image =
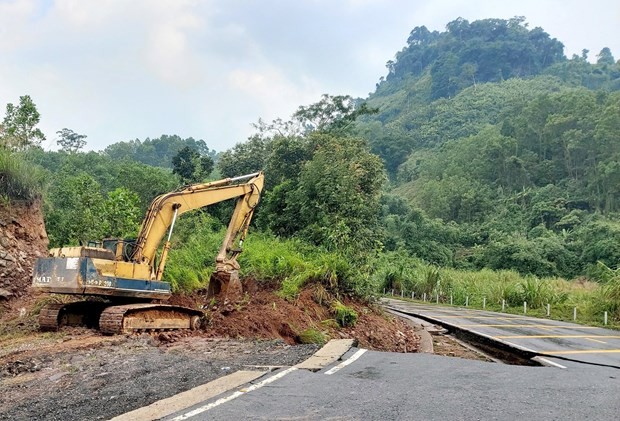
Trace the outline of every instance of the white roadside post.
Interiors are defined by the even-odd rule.
[[[576,321],[577,315],[577,307],[574,307],[573,312],[573,320]]]
[[[505,299],[503,299],[502,302],[502,312],[506,311],[505,310]]]
[[[523,308],[524,316],[527,312],[527,302],[524,301],[523,306]]]
[[[427,294],[425,292],[423,295],[423,302],[426,302],[426,298]]]
[[[450,295],[450,305],[453,305],[453,297],[454,296]]]
[[[548,302],[547,306],[547,310],[546,313],[548,314],[546,314],[548,318],[550,315],[550,305]]]
[[[469,297],[467,296],[466,295],[465,306],[468,307],[468,303]]]
[[[604,313],[604,325],[607,325],[608,321],[608,314],[606,310]]]
[[[439,304],[439,294],[437,294],[436,297],[436,304]]]
[[[483,309],[486,309],[486,297],[483,297]]]

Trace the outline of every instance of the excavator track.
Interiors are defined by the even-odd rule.
[[[83,326],[91,328],[98,328],[102,333],[111,335],[116,334],[130,333],[134,331],[152,331],[186,329],[195,330],[199,328],[202,312],[190,308],[170,305],[145,303],[124,305],[112,305],[108,303],[83,301],[68,304],[56,303],[47,304],[41,310],[39,316],[40,331],[56,331],[65,326]]]
[[[200,325],[200,319],[202,312],[190,308],[170,305],[158,304],[131,304],[127,305],[111,306],[103,311],[99,320],[99,327],[102,333],[110,335],[128,333],[139,331],[152,331],[186,329],[197,330]]]
[[[40,326],[40,330],[45,331],[54,331],[58,330],[59,326],[59,315],[61,311],[65,304],[54,303],[45,305],[40,311],[38,320]]]
[[[103,302],[93,301],[81,301],[72,303],[53,303],[45,305],[41,310],[39,314],[39,323],[41,331],[56,331],[64,326],[83,326],[91,328],[97,328],[99,317],[103,310],[109,305]]]

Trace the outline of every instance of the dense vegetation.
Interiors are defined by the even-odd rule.
[[[386,289],[431,294],[442,298],[486,297],[493,306],[506,299],[513,306],[524,300],[539,307],[547,303],[569,306],[579,302],[593,314],[605,309],[620,318],[619,291],[620,223],[620,65],[605,47],[590,64],[587,51],[568,59],[563,55],[563,45],[540,28],[529,29],[522,17],[508,20],[492,19],[471,22],[460,18],[448,24],[445,32],[429,32],[424,26],[413,29],[405,47],[387,64],[388,72],[365,102],[346,96],[323,96],[318,103],[300,107],[290,120],[259,121],[254,136],[217,155],[204,141],[171,136],[111,144],[103,152],[80,152],[85,137],[66,129],[59,131],[61,152],[45,152],[38,147],[42,134],[37,131],[38,114],[32,100],[23,96],[19,106],[9,104],[0,134],[3,154],[21,165],[35,166],[47,178],[45,199],[46,221],[52,245],[73,244],[92,238],[133,235],[151,198],[183,184],[265,170],[267,184],[242,261],[244,273],[261,280],[279,282],[284,296],[293,296],[307,283],[315,283],[331,293],[351,293],[364,296]],[[165,277],[180,289],[204,285],[210,274],[209,260],[217,251],[230,210],[219,205],[181,219]],[[580,279],[579,284],[556,278]]]

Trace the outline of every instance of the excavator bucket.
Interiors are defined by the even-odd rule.
[[[213,298],[222,303],[238,302],[242,300],[243,296],[243,289],[239,277],[238,270],[231,270],[233,271],[221,272],[214,272],[211,277],[209,283],[207,294],[208,299]]]

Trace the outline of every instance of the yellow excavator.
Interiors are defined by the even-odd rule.
[[[177,329],[198,329],[203,312],[187,307],[161,304],[171,297],[170,283],[161,281],[171,243],[171,236],[177,218],[184,213],[227,200],[236,198],[236,204],[222,245],[216,257],[215,270],[210,280],[207,295],[223,301],[234,301],[243,295],[238,273],[239,267],[237,260],[254,211],[259,201],[264,183],[264,174],[259,172],[238,177],[188,186],[176,191],[163,194],[153,200],[143,220],[138,236],[135,240],[108,239],[83,246],[50,249],[49,257],[37,259],[33,271],[33,289],[48,293],[99,298],[65,304],[57,303],[47,304],[40,312],[39,323],[42,330],[56,330],[65,325],[83,325],[100,329],[105,334],[128,333],[132,331],[143,331]],[[159,251],[166,232],[168,237]]]

